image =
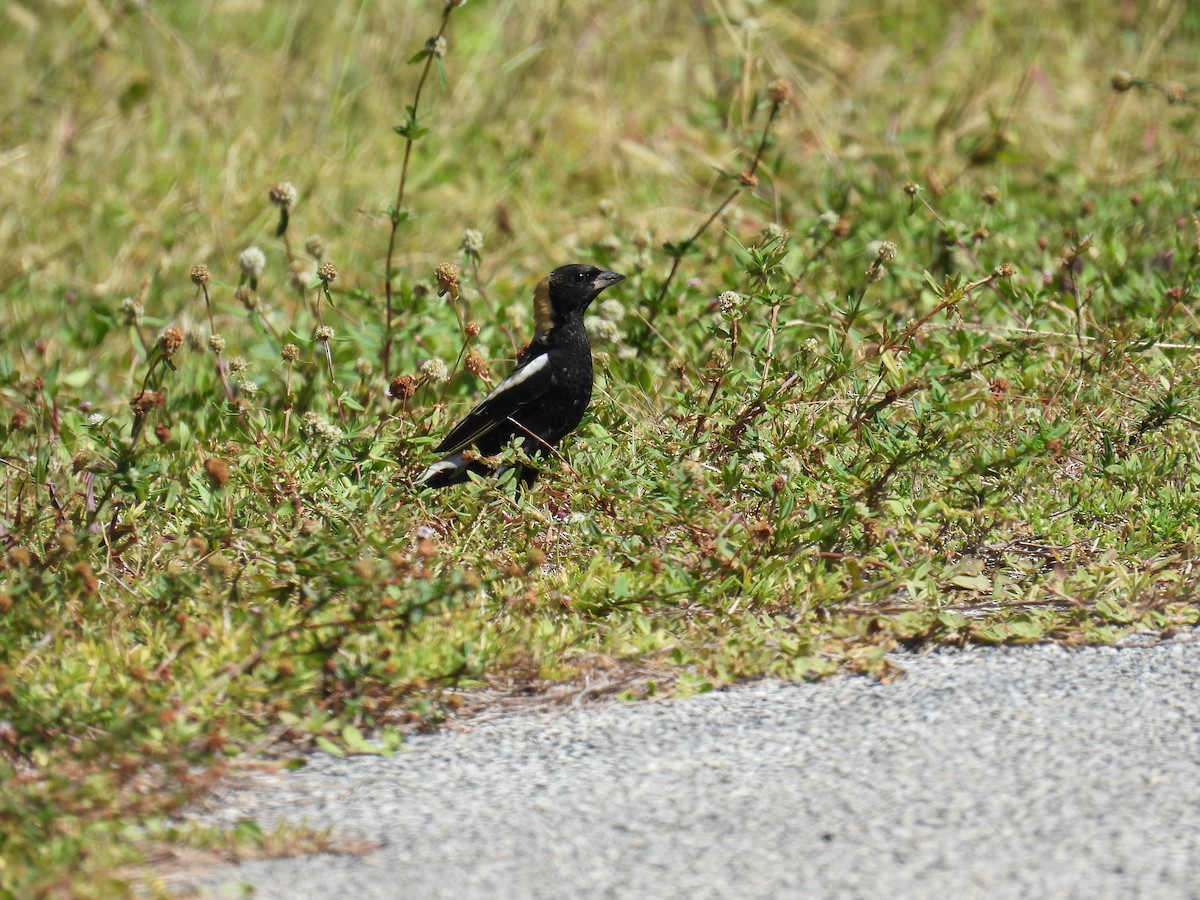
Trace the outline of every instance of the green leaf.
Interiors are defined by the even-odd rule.
[[[315,742],[319,748],[328,754],[335,757],[343,758],[347,755],[346,750],[325,736],[318,736]]]
[[[75,389],[80,388],[90,382],[94,374],[92,370],[87,368],[81,368],[68,373],[58,378],[58,384]]]
[[[992,581],[987,575],[964,575],[953,576],[948,583],[949,586],[967,590],[986,592],[990,592],[992,588]]]

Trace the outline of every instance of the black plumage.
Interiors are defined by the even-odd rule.
[[[528,347],[518,356],[517,367],[486,396],[448,435],[434,451],[447,455],[430,466],[418,479],[419,486],[438,488],[467,481],[469,471],[481,475],[496,474],[492,467],[479,458],[493,456],[512,440],[521,440],[523,450],[532,457],[544,455],[577,427],[590,402],[593,382],[592,359],[583,319],[585,309],[605,289],[626,277],[591,265],[576,264],[559,267],[537,285],[534,298],[536,332]],[[536,470],[522,470],[520,481],[529,485],[536,477]]]

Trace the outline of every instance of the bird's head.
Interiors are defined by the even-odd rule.
[[[566,314],[576,311],[583,311],[604,289],[622,280],[627,276],[587,264],[573,264],[557,268],[539,283],[535,292],[535,311],[536,329],[540,333],[550,330]]]

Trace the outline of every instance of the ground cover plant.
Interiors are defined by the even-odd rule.
[[[171,827],[167,816],[233,766],[274,746],[374,753],[487,697],[548,689],[693,692],[764,674],[803,679],[845,670],[897,677],[884,655],[898,646],[1053,640],[1075,645],[1196,624],[1197,359],[1196,68],[1200,15],[1186,5],[1007,4],[670,2],[98,3],[7,4],[0,50],[10,85],[0,106],[0,463],[0,890],[11,895],[120,895],[146,875],[128,867],[164,841],[221,842]],[[598,384],[585,422],[524,494],[507,479],[424,493],[412,484],[446,429],[507,371],[532,330],[532,285],[558,264],[591,261],[629,276],[590,311]],[[251,823],[229,840],[273,850]]]

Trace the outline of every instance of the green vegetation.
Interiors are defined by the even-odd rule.
[[[759,3],[724,0],[355,3],[145,2],[6,4],[0,51],[8,88],[0,105],[0,456],[0,896],[119,895],[152,841],[187,839],[164,818],[237,762],[280,742],[350,753],[397,745],[400,729],[436,724],[476,694],[570,682],[628,692],[697,691],[760,674],[806,679],[845,669],[893,677],[884,655],[897,646],[1053,640],[1074,644],[1195,624],[1200,505],[1196,413],[1200,350],[1196,106],[1200,13],[1180,1],[1096,11],[1094,4]],[[487,481],[433,494],[412,489],[440,436],[507,367],[530,333],[532,285],[555,265],[590,260],[630,276],[592,310],[598,383],[590,415],[531,492]]]

